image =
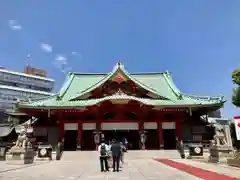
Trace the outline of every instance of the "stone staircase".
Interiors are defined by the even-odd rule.
[[[124,158],[127,160],[145,159],[158,158],[178,159],[180,159],[180,156],[177,150],[135,150],[131,150],[124,154]],[[95,160],[98,158],[99,154],[97,151],[64,151],[61,160],[64,161],[83,160]]]

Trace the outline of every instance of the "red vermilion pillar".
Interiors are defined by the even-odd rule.
[[[139,121],[138,123],[139,135],[139,139],[140,147],[138,147],[142,150],[146,149],[145,148],[145,143],[144,146],[141,142],[141,134],[140,136],[141,131],[144,131],[144,122],[143,121]]]
[[[81,145],[82,131],[82,122],[78,122],[78,128],[77,141],[77,150],[81,150]]]
[[[96,122],[96,134],[100,135],[99,136],[99,137],[100,143],[102,139],[101,136],[102,136],[101,131],[101,122]],[[100,145],[96,143],[95,145],[97,146],[95,148],[97,152],[98,150],[98,145]],[[103,134],[103,136],[104,136],[104,135]]]
[[[161,150],[164,146],[164,142],[162,128],[162,122],[158,122],[158,132],[159,144]]]
[[[138,123],[138,127],[139,131],[144,130],[144,122],[140,121]]]
[[[181,140],[181,131],[180,122],[181,121],[177,120],[175,122],[176,133],[176,137],[178,137],[178,140]]]
[[[64,132],[64,123],[61,119],[59,122],[59,132],[58,141],[61,142],[63,138]]]

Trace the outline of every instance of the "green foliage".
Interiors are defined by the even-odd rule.
[[[240,107],[240,87],[235,88],[233,90],[232,101],[233,105],[237,106],[235,107]]]
[[[236,135],[235,126],[232,122],[230,126],[232,140],[233,144],[233,146],[237,148],[239,151],[240,149],[240,142],[238,139],[237,141]]]
[[[237,69],[233,71],[232,74],[232,80],[234,84],[240,85],[240,69]]]

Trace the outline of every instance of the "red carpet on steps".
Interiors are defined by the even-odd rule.
[[[164,164],[182,171],[187,173],[205,180],[238,180],[238,178],[231,177],[229,176],[223,175],[210,171],[188,165],[183,163],[177,162],[167,159],[153,159],[159,162]]]

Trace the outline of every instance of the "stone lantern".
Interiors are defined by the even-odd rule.
[[[139,130],[140,138],[141,149],[144,150],[146,149],[145,145],[147,136],[146,132],[147,134],[147,131],[141,130],[140,132]]]
[[[98,146],[100,143],[101,139],[104,139],[104,134],[103,134],[99,131],[95,131],[93,132],[94,134],[94,141],[96,148],[96,150],[98,150]]]

